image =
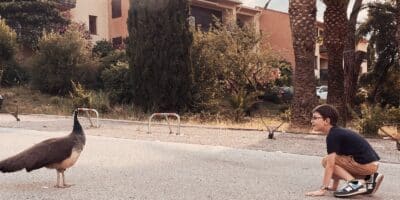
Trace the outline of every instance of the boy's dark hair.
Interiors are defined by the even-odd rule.
[[[330,119],[330,123],[332,126],[336,126],[339,116],[339,114],[337,110],[334,106],[327,104],[323,104],[318,106],[313,109],[312,113],[317,112],[321,115],[323,119],[327,119],[328,118]]]

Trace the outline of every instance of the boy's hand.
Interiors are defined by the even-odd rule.
[[[326,191],[325,189],[320,189],[320,190],[309,192],[308,192],[304,195],[309,196],[324,196]]]

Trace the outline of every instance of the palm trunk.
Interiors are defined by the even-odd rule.
[[[317,105],[317,99],[315,89],[314,60],[316,28],[316,0],[290,0],[289,5],[289,12],[295,58],[295,65],[293,82],[294,90],[294,96],[292,101],[291,128],[308,128],[310,125],[310,118],[312,109]]]
[[[399,56],[400,55],[400,0],[396,0],[396,23],[397,21],[396,28],[396,36],[397,48],[397,52],[398,54]],[[400,59],[400,58],[400,56],[397,57],[399,58],[397,59]],[[399,64],[400,62],[400,60],[399,60]],[[400,106],[400,101],[399,104]]]
[[[324,13],[325,35],[324,40],[328,51],[328,94],[327,103],[332,105],[336,107],[340,114],[339,122],[338,120],[339,125],[346,126],[346,118],[347,114],[346,110],[344,94],[344,77],[343,62],[344,40],[346,39],[347,31],[347,27],[348,19],[347,21],[346,11],[349,0],[323,0],[327,7]]]
[[[344,55],[344,74],[345,80],[344,84],[345,92],[345,106],[348,108],[354,108],[354,98],[356,94],[357,90],[357,84],[360,71],[360,64],[358,64],[356,56],[356,44],[355,37],[357,17],[362,5],[362,0],[356,0],[353,6],[353,8],[348,24],[348,31],[346,39],[345,47],[343,57]],[[347,117],[351,117],[350,113],[347,113]]]

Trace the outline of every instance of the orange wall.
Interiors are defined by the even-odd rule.
[[[130,5],[130,4],[129,0],[121,0],[121,8],[122,16],[118,18],[112,18],[112,9],[109,5],[109,18],[110,22],[109,27],[109,34],[110,38],[109,39],[122,36],[122,38],[124,38],[128,36],[127,26],[128,12]],[[110,5],[111,5],[111,0],[109,2]]]
[[[290,26],[289,15],[286,13],[281,12],[272,10],[266,10],[262,9],[262,12],[260,18],[260,29],[263,35],[263,41],[270,45],[274,52],[278,53],[282,58],[286,60],[292,64],[292,66],[295,66],[294,51],[292,45],[292,39]]]

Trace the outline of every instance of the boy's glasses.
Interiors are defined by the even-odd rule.
[[[312,116],[311,120],[312,118],[312,120],[316,120],[324,117],[318,116]]]

